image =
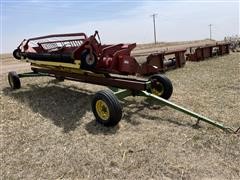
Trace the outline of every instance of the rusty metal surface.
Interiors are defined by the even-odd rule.
[[[186,56],[186,60],[191,61],[198,61],[205,60],[205,59],[213,57],[215,55],[222,55],[229,54],[229,43],[218,43],[214,44],[208,45],[197,47],[191,47],[190,49],[190,53],[187,53]]]
[[[206,47],[202,49],[203,56],[204,60],[206,58],[212,57],[212,48],[214,47]]]
[[[177,49],[175,50],[165,51],[157,53],[150,54],[147,58],[147,64],[149,64],[153,66],[156,66],[160,72],[163,72],[172,69],[176,68],[180,68],[184,66],[186,62],[186,60],[184,54],[186,50],[187,49]],[[170,58],[166,57],[168,56],[172,56]]]
[[[219,55],[229,54],[229,48],[230,44],[224,43],[226,44],[222,43],[224,44],[218,44],[219,51]]]
[[[178,68],[180,68],[184,66],[186,62],[186,60],[184,54],[186,50],[182,51],[179,51],[175,52],[176,66]]]

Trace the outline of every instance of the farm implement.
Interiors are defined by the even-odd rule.
[[[208,45],[202,46],[190,47],[189,50],[191,52],[187,53],[186,54],[186,60],[191,61],[201,61],[206,59],[209,58],[216,56],[221,56],[227,54],[229,54],[229,51],[230,43],[217,43],[215,44]]]
[[[114,126],[118,124],[122,117],[122,108],[119,101],[129,96],[143,96],[154,100],[159,103],[189,115],[197,119],[197,125],[201,120],[225,131],[238,133],[239,127],[237,131],[218,122],[210,119],[173,103],[168,100],[171,96],[173,91],[173,87],[171,81],[165,76],[158,73],[159,69],[150,63],[140,65],[131,54],[131,50],[137,45],[135,44],[102,45],[98,33],[96,32],[93,36],[88,37],[83,33],[65,34],[61,34],[45,36],[24,40],[12,54],[17,59],[26,61],[31,63],[32,72],[18,74],[15,72],[9,72],[8,77],[9,83],[12,89],[19,89],[21,86],[20,78],[29,77],[47,76],[56,78],[61,81],[66,80],[76,81],[106,86],[110,89],[97,92],[94,96],[91,104],[93,113],[96,119],[96,121],[106,126]],[[142,76],[152,74],[148,79],[136,77],[140,75]],[[134,78],[127,76],[128,75],[135,75]]]
[[[148,65],[152,66],[157,67],[157,68],[159,72],[164,72],[173,69],[184,67],[186,60],[184,55],[186,51],[186,49],[174,49],[176,50],[172,50],[157,52],[155,52],[148,55],[146,54],[139,54],[134,56],[147,56],[146,60],[147,61],[142,64],[143,68],[145,66],[147,67],[143,69],[147,69]],[[149,71],[148,73],[150,74]]]
[[[85,33],[58,34],[39,37],[33,38],[27,40],[23,40],[16,50],[14,50],[13,55],[16,59],[27,59],[27,61],[32,63],[32,65],[45,66],[59,66],[92,71],[96,73],[107,73],[127,75],[133,75],[140,74],[138,75],[154,74],[158,72],[158,68],[154,66],[148,64],[143,66],[136,61],[134,57],[130,56],[131,51],[136,47],[136,44],[126,44],[106,45],[102,45],[100,39],[98,32],[96,31],[94,35],[87,37]]]

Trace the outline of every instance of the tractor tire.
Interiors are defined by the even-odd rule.
[[[153,94],[163,98],[167,100],[168,99],[170,98],[173,92],[173,87],[171,81],[165,76],[161,74],[156,74],[152,76],[148,79],[151,81],[151,88],[149,92]]]
[[[21,60],[20,49],[15,49],[13,52],[13,57],[16,59]]]
[[[18,75],[15,71],[11,71],[13,72],[9,72],[8,75],[8,80],[9,84],[12,89],[20,89],[21,88],[21,84],[20,79]]]
[[[93,59],[91,59],[91,56],[89,51],[88,50],[84,50],[81,54],[80,58],[81,62],[81,69],[84,69],[91,70],[95,68],[97,63],[97,57],[93,52]]]
[[[92,110],[97,122],[105,126],[109,126],[108,127],[117,125],[121,119],[122,117],[122,109],[121,105],[118,100],[116,96],[114,95],[112,91],[108,90],[103,90],[98,92],[97,92],[93,98],[92,103]]]

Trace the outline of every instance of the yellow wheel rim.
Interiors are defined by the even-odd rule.
[[[109,119],[110,115],[109,109],[106,103],[102,100],[97,100],[95,107],[96,107],[96,111],[98,115],[101,119],[106,121],[107,120]]]
[[[161,96],[163,94],[164,90],[163,85],[159,82],[156,83],[157,87],[156,88],[152,88],[152,94],[156,95],[157,96]]]

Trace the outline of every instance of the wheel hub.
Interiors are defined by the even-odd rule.
[[[151,90],[152,94],[156,95],[157,96],[161,96],[163,94],[164,90],[164,87],[163,86],[160,82],[156,81],[158,82],[154,82],[152,86],[153,86]]]
[[[109,108],[108,107],[106,103],[102,100],[97,100],[96,105],[96,111],[99,116],[102,120],[108,120],[110,116]]]
[[[95,61],[95,59],[93,55],[91,56],[89,53],[86,57],[86,63],[89,65],[93,65]]]

